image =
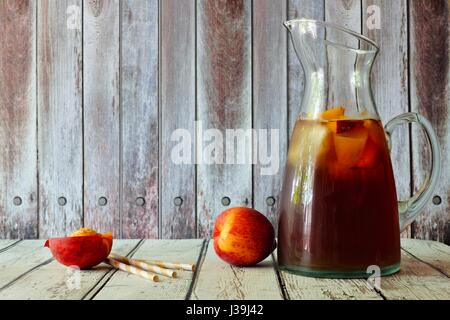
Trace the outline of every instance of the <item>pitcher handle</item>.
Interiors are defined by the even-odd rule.
[[[403,231],[409,224],[413,222],[418,214],[423,208],[432,195],[437,183],[441,167],[441,158],[439,144],[436,134],[430,122],[426,118],[419,114],[413,112],[409,112],[400,115],[392,119],[385,125],[385,129],[388,139],[388,145],[391,150],[391,136],[394,128],[401,124],[416,123],[420,124],[426,135],[427,140],[430,146],[431,162],[431,169],[429,174],[425,179],[423,184],[419,190],[409,199],[402,201],[398,201],[399,220],[400,224],[400,230]]]

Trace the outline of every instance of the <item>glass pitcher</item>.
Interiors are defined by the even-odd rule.
[[[300,112],[292,135],[286,164],[280,204],[278,236],[278,264],[281,269],[308,276],[339,278],[364,278],[369,276],[368,267],[378,266],[381,275],[393,274],[400,269],[400,231],[410,224],[428,201],[435,187],[440,169],[440,155],[437,137],[429,122],[417,113],[405,113],[393,119],[383,128],[374,101],[370,84],[371,68],[379,49],[373,41],[350,30],[328,23],[303,19],[296,19],[285,22],[305,74],[305,85]],[[431,150],[431,171],[422,188],[412,198],[398,202],[389,151],[391,133],[397,125],[413,122],[420,124],[425,131]]]

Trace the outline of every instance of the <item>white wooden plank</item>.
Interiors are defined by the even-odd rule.
[[[420,261],[408,253],[402,250],[402,254],[401,269],[398,273],[388,277],[381,278],[380,287],[381,294],[388,300],[406,299],[411,300],[446,300],[450,299],[450,278],[428,265]]]
[[[19,242],[21,240],[0,240],[0,252],[7,250],[7,248],[8,248]]]
[[[38,2],[38,119],[39,179],[39,234],[41,238],[56,236],[63,236],[81,227],[83,222],[83,189],[82,112],[82,45],[81,22],[81,0],[48,1],[44,0]],[[68,28],[68,18],[72,24]]]
[[[285,290],[287,299],[296,300],[377,300],[381,300],[382,298],[377,292],[367,285],[366,281],[361,279],[339,279],[317,278],[301,276],[284,271],[280,271],[280,279]]]
[[[292,299],[382,299],[448,299],[450,290],[450,279],[439,271],[420,261],[408,253],[402,252],[401,272],[390,276],[380,278],[380,288],[376,290],[370,289],[365,280],[339,279],[329,279],[311,278],[294,275],[285,272],[281,272],[281,276],[289,298]],[[422,244],[420,240],[402,239],[402,246],[406,246],[413,254],[420,259],[421,255],[429,264],[434,264],[439,268],[444,270],[449,268],[448,257],[449,248],[444,245],[439,245],[439,250],[429,248],[427,244]],[[445,252],[445,256],[441,252]]]
[[[120,160],[120,113],[119,90],[120,77],[119,72],[119,19],[120,13],[118,0],[107,0],[103,1],[86,1],[83,10],[84,45],[83,50],[84,110],[84,225],[103,233],[112,231],[116,237],[120,236],[119,164]]]
[[[196,98],[195,79],[195,12],[196,8],[195,0],[165,0],[160,2],[161,6],[161,59],[160,72],[161,80],[160,84],[161,90],[161,118],[160,122],[161,132],[160,178],[161,214],[161,237],[166,238],[189,238],[196,237],[196,204],[195,183],[196,175],[194,162]],[[171,156],[173,148],[181,141],[172,141],[172,135],[177,128],[187,130],[191,137],[191,155],[189,164],[178,164],[174,162]]]
[[[282,24],[286,19],[286,0],[260,0],[253,2],[253,17],[252,21],[253,35],[253,63],[253,128],[267,130],[268,135],[266,141],[268,149],[264,150],[255,146],[253,151],[259,153],[257,164],[253,167],[253,183],[254,207],[268,217],[276,228],[278,222],[277,215],[282,174],[287,152],[287,60],[286,30]],[[272,163],[261,164],[261,152],[266,152],[271,155]],[[271,143],[273,135],[271,129],[278,130],[278,139],[274,140],[276,144]],[[263,171],[272,168],[270,175]],[[257,139],[261,143],[261,135]]]
[[[52,256],[48,248],[44,247],[44,240],[29,240],[25,241],[22,241],[16,245],[5,251],[0,253],[0,295],[1,297],[3,287],[15,279],[24,274],[31,269],[49,260]]]
[[[72,300],[77,300],[81,299],[91,291],[101,279],[111,271],[110,267],[104,264],[98,266],[91,270],[82,271],[74,273],[72,269],[66,267],[54,260],[50,263],[42,266],[34,271],[27,274],[9,286],[0,291],[0,299],[8,300],[21,299],[34,300],[39,299]],[[113,243],[113,251],[122,255],[127,255],[139,242],[139,240],[115,240]],[[8,269],[13,270],[27,264],[29,260],[19,254],[13,255],[17,261],[14,266],[8,262]],[[41,248],[38,255],[36,248],[34,251],[36,256],[42,258],[44,253],[46,257],[51,256],[49,248]],[[78,275],[80,279],[78,288],[76,284]],[[23,245],[28,248],[30,242],[27,242]],[[42,240],[38,243],[42,244]],[[3,255],[0,255],[1,260]]]
[[[191,299],[210,300],[277,300],[282,299],[282,295],[275,270],[273,261],[271,256],[255,266],[242,268],[232,266],[221,260],[216,254],[213,247],[213,242],[210,240],[204,260],[200,268],[196,283],[192,293]]]
[[[417,258],[422,261],[430,265],[436,269],[450,277],[450,246],[434,241],[417,240],[409,239],[402,239],[401,245],[404,250]]]
[[[38,234],[37,221],[37,158],[36,135],[36,0],[21,0],[19,1],[0,1],[0,33],[2,37],[0,49],[0,149],[2,153],[0,159],[0,238],[36,238]]]
[[[365,280],[335,279],[313,278],[296,275],[285,272],[281,272],[281,274],[286,290],[289,299],[296,300],[298,299],[303,300],[380,300],[383,298],[368,286]]]
[[[156,300],[163,299],[175,299],[173,300],[185,299],[188,293],[194,273],[187,271],[177,271],[177,279],[159,276],[159,282],[152,282],[124,272],[117,272],[93,299],[100,300],[131,299],[146,299]],[[171,262],[197,263],[197,261],[203,246],[204,240],[146,240],[132,256],[134,259],[151,260],[159,260]],[[117,290],[118,286],[122,289]]]
[[[121,224],[123,238],[158,238],[158,211],[159,207],[158,186],[158,99],[158,44],[158,1],[134,0],[122,1],[121,52],[121,92],[122,114],[122,156],[122,172],[123,212]]]
[[[236,0],[223,2],[203,0],[198,0],[197,5],[197,92],[198,120],[201,121],[203,130],[198,130],[198,139],[202,141],[202,146],[197,146],[199,151],[197,176],[198,236],[203,237],[211,235],[215,219],[228,206],[252,206],[252,178],[251,153],[252,137],[247,138],[247,145],[245,149],[247,157],[243,164],[236,164],[237,160],[235,156],[233,162],[231,151],[227,152],[230,163],[224,164],[227,157],[225,129],[240,129],[247,130],[252,128],[251,73],[251,0]],[[219,130],[222,134],[222,144],[219,137],[203,137],[202,132],[208,129]],[[205,154],[209,155],[209,159],[213,153],[217,157],[205,162]],[[229,149],[234,148],[235,140],[230,140]],[[214,142],[220,147],[211,149]],[[244,141],[238,146],[240,149]],[[217,149],[221,147],[223,153]]]

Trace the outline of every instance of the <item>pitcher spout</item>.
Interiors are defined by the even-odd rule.
[[[305,19],[294,19],[284,22],[284,26],[289,30],[294,49],[304,70],[305,82],[301,110],[301,115],[315,116],[328,109],[338,106],[345,106],[347,115],[355,116],[359,114],[369,115],[373,118],[379,118],[373,99],[370,82],[370,74],[374,60],[379,50],[375,42],[366,37],[348,29],[327,22]]]
[[[297,36],[309,36],[316,40],[320,39],[321,30],[325,32],[323,38],[326,42],[346,49],[358,51],[361,53],[377,53],[379,49],[378,45],[371,39],[354,31],[332,23],[309,19],[300,18],[298,19],[294,19],[283,22],[283,25],[290,31],[292,36],[294,31],[298,30]]]

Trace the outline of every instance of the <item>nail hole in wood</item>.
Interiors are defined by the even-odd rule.
[[[107,202],[107,201],[106,197],[100,197],[98,200],[99,207],[100,206],[106,206]]]
[[[442,200],[440,196],[436,195],[435,195],[432,200],[433,204],[436,205],[440,205],[442,202]]]
[[[64,197],[59,197],[58,200],[58,204],[61,206],[65,206],[67,203],[67,199]]]
[[[175,197],[174,200],[174,205],[177,206],[181,206],[183,202],[183,199],[180,197]]]
[[[229,206],[231,202],[231,199],[228,197],[223,197],[221,201],[222,205],[225,206]]]
[[[268,198],[267,196],[266,203],[269,206],[273,206],[275,204],[276,200],[273,196],[269,196]]]
[[[141,207],[145,205],[145,199],[142,197],[138,197],[136,200],[136,204],[137,206],[141,206]]]
[[[19,206],[22,204],[22,198],[18,196],[14,197],[13,201],[14,205]]]

